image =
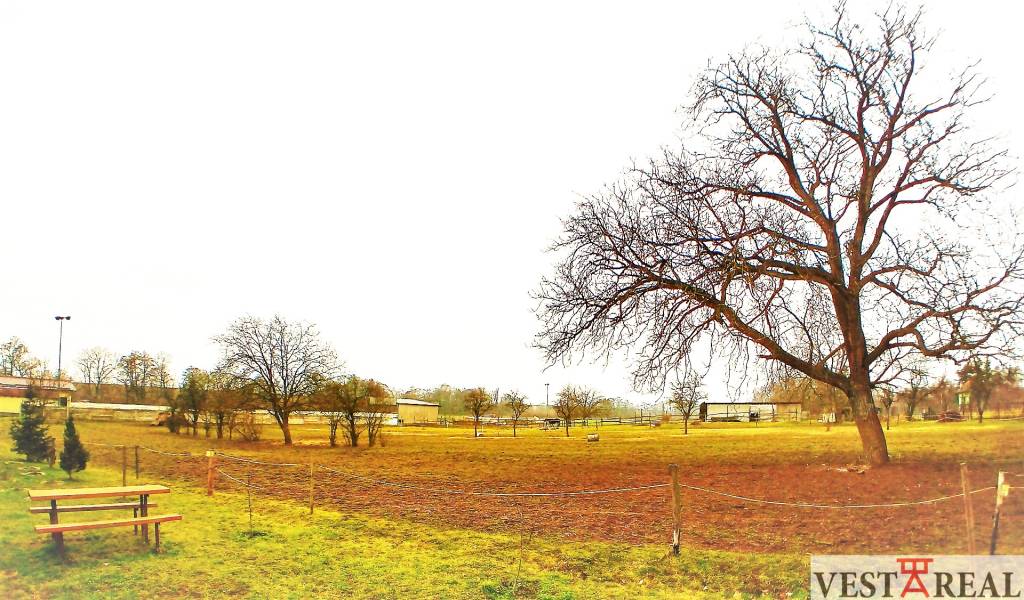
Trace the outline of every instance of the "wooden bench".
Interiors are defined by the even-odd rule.
[[[66,532],[125,526],[146,526],[150,524],[154,525],[154,550],[159,553],[160,541],[160,523],[182,520],[182,516],[178,514],[168,514],[126,519],[109,520],[61,524],[39,525],[35,527],[36,533],[48,533],[52,535],[62,535]],[[62,543],[58,543],[59,547],[63,547]]]
[[[31,514],[50,514],[50,524],[34,527],[37,533],[51,534],[59,554],[64,557],[63,533],[68,532],[113,527],[132,526],[137,534],[141,525],[143,539],[148,542],[148,527],[153,524],[155,533],[155,551],[159,553],[159,525],[166,522],[181,520],[182,516],[177,514],[157,515],[148,515],[148,509],[157,505],[149,502],[149,496],[153,494],[169,493],[171,489],[161,485],[138,485],[100,488],[41,490],[29,490],[30,501],[50,501],[50,506],[35,506],[28,508]],[[63,513],[129,509],[133,511],[133,517],[129,518],[62,524],[58,522],[58,514]],[[58,506],[58,500],[84,499],[135,496],[140,497],[137,501],[94,504],[84,504]]]

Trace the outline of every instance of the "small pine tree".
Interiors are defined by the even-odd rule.
[[[66,422],[64,437],[64,447],[60,454],[59,462],[61,469],[68,473],[68,478],[71,479],[74,472],[81,471],[85,469],[89,454],[82,444],[77,433],[74,423],[73,418],[69,417]]]
[[[43,405],[30,397],[22,403],[19,419],[12,423],[10,430],[10,435],[14,442],[13,451],[24,455],[29,462],[45,462],[54,446],[54,440],[47,432]]]

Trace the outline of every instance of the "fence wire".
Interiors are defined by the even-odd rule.
[[[493,492],[419,486],[370,478],[338,470],[322,465],[316,465],[319,469],[331,472],[346,477],[371,484],[402,489],[409,489],[441,494],[498,497],[554,497],[579,496],[630,492],[667,487],[671,484],[665,483],[604,489],[552,492]]]
[[[813,503],[775,501],[748,497],[697,486],[679,483],[680,487],[692,490],[754,503],[802,508],[840,509],[894,508],[921,505],[927,505],[963,497],[963,492],[956,494],[923,500],[888,503],[844,505],[817,504]],[[995,489],[995,485],[970,491],[971,495],[982,492]]]
[[[237,478],[218,468],[214,470],[219,474],[232,481],[244,487],[264,491],[263,487],[243,481]]]
[[[240,462],[259,465],[282,467],[291,467],[308,466],[308,464],[294,463],[278,463],[262,461],[219,452],[215,452],[216,456]]]
[[[511,492],[470,490],[445,487],[424,486],[369,477],[319,464],[313,464],[316,469],[344,477],[367,485],[417,491],[433,494],[505,498],[528,497],[572,497],[630,493],[671,487],[672,483],[657,483],[609,488],[576,490]],[[896,508],[929,505],[964,497],[964,492],[927,499],[897,502],[841,505],[805,502],[792,502],[751,497],[689,484],[679,483],[680,488],[751,503],[806,509],[865,509]],[[274,467],[307,467],[310,463],[281,463],[258,460],[216,451],[215,455],[221,458],[247,464]],[[166,456],[190,458],[203,458],[203,456],[186,452],[168,452],[144,446],[137,446],[141,450]],[[220,468],[214,470],[227,479],[245,487],[266,491],[263,487],[242,481]],[[90,445],[121,449],[122,445],[86,442]],[[967,492],[971,495],[995,489],[994,485]],[[1024,473],[1005,473],[1012,477],[1024,477]]]

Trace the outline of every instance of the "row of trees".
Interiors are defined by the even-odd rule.
[[[875,387],[873,395],[877,407],[884,412],[888,429],[895,407],[904,418],[911,420],[927,413],[936,414],[961,408],[960,397],[964,398],[969,416],[982,420],[993,405],[1000,407],[1014,407],[1024,412],[1024,389],[1020,385],[1020,374],[1018,368],[993,366],[989,359],[974,358],[966,362],[957,373],[958,377],[953,380],[946,377],[931,378],[921,364],[910,370],[899,383]],[[759,399],[772,402],[800,402],[803,409],[814,415],[833,413],[840,415],[849,410],[847,399],[841,391],[824,383],[804,377],[788,377],[774,384],[759,394]]]
[[[124,389],[125,400],[130,402],[145,403],[149,398],[167,402],[173,397],[175,382],[170,366],[170,358],[165,354],[153,355],[144,351],[134,351],[118,357],[110,351],[100,347],[95,347],[83,351],[76,360],[82,382],[91,387],[93,396],[97,399],[102,399],[104,394],[104,386],[114,383],[120,384]]]
[[[465,410],[474,418],[474,436],[479,435],[479,426],[482,417],[490,413],[501,411],[508,413],[513,429],[513,436],[516,437],[518,425],[526,411],[531,407],[526,396],[517,391],[509,391],[499,398],[497,390],[492,394],[480,387],[467,390],[463,400]],[[592,418],[604,414],[611,405],[611,399],[606,398],[589,388],[567,385],[558,392],[551,407],[564,425],[567,437],[573,421]]]
[[[105,385],[117,383],[123,386],[126,400],[142,403],[155,394],[157,399],[167,401],[172,396],[175,383],[167,354],[152,355],[143,351],[134,351],[119,357],[110,351],[99,347],[84,350],[75,361],[79,372],[79,381],[90,386],[93,398],[102,399]],[[27,345],[17,337],[12,337],[0,345],[0,375],[40,379],[56,378],[48,368],[46,362],[32,355]],[[63,378],[71,379],[65,372]]]

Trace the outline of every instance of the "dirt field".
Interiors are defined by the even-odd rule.
[[[98,463],[120,466],[121,450],[95,444],[125,444],[169,452],[192,452],[195,457],[171,457],[142,449],[140,456],[143,478],[173,478],[204,486],[206,473],[206,448],[261,461],[301,463],[299,467],[283,467],[220,459],[219,468],[240,480],[250,476],[262,494],[309,503],[309,462],[367,479],[350,478],[318,467],[314,501],[323,507],[488,531],[522,530],[574,540],[602,540],[632,543],[668,543],[671,530],[670,491],[667,487],[623,493],[554,497],[496,497],[446,493],[451,490],[491,492],[549,492],[615,488],[667,483],[669,463],[679,463],[681,483],[753,498],[832,505],[908,502],[960,493],[959,462],[968,462],[974,490],[994,485],[997,470],[1024,474],[1024,421],[977,424],[903,423],[889,431],[892,466],[861,472],[855,428],[848,426],[825,428],[816,424],[728,424],[696,426],[684,437],[680,427],[605,426],[599,429],[574,429],[569,439],[561,432],[529,429],[513,440],[510,429],[487,428],[484,438],[472,439],[472,429],[411,427],[387,429],[385,448],[328,448],[324,426],[297,426],[295,447],[285,447],[269,427],[266,442],[243,443],[169,434],[165,429],[135,425],[81,421],[80,430]],[[966,549],[962,499],[898,508],[831,509],[765,505],[684,488],[683,546],[705,549],[813,553],[964,553]],[[1024,553],[1024,492],[1013,490],[1003,510],[1000,553]],[[986,491],[972,495],[977,517],[976,540],[980,549],[987,548],[994,492]],[[600,442],[587,444],[584,438],[587,431],[600,432]],[[238,485],[221,476],[217,487],[238,490]]]

